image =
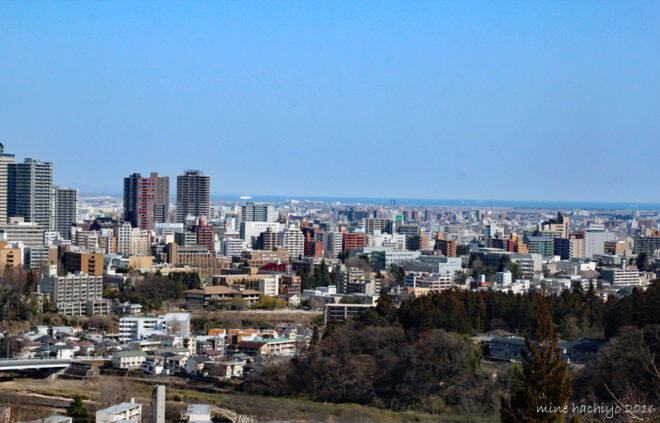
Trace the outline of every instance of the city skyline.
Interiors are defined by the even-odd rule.
[[[211,190],[210,197],[212,201],[230,201],[243,200],[263,202],[277,202],[296,199],[329,202],[347,202],[371,204],[388,204],[393,201],[406,206],[420,205],[429,206],[516,207],[563,208],[610,209],[618,207],[645,210],[653,210],[660,209],[660,202],[648,201],[618,201],[596,200],[544,200],[539,198],[530,200],[522,199],[498,198],[475,198],[459,197],[455,198],[427,197],[385,196],[380,197],[367,195],[359,196],[351,196],[343,195],[329,196],[309,194],[294,195],[284,193],[266,194],[242,192],[219,192]],[[124,177],[122,176],[118,191],[89,191],[74,183],[70,188],[78,190],[83,194],[94,195],[106,195],[116,197],[123,197],[122,185]],[[160,174],[166,178],[169,178],[170,204],[176,204],[176,179],[169,176]],[[191,169],[178,171],[175,176],[182,174]],[[211,176],[203,170],[196,169],[204,175]],[[54,176],[52,185],[58,185],[57,181]],[[53,172],[55,176],[55,163],[53,163]],[[135,171],[131,173],[143,173],[140,171]],[[36,159],[27,155],[26,158]],[[48,162],[48,160],[35,159]],[[17,160],[21,157],[16,156]]]
[[[7,4],[0,19],[2,27],[0,122],[0,139],[17,159],[29,156],[54,163],[54,183],[87,191],[120,194],[123,176],[152,169],[171,178],[188,168],[201,169],[215,181],[212,194],[401,198],[444,198],[613,202],[630,203],[658,201],[660,173],[653,160],[660,155],[655,112],[658,108],[658,3],[640,2],[633,9],[621,3],[528,5],[509,2],[494,4],[339,3],[313,6],[294,4],[279,8],[263,8],[253,4],[220,3],[192,9],[168,1],[157,5],[77,4],[64,14],[54,4]]]

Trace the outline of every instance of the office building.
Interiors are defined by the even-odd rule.
[[[4,145],[0,142],[0,224],[6,223],[8,218],[7,212],[8,180],[8,168],[9,164],[13,164],[15,160],[14,154],[9,154],[4,152]]]
[[[385,270],[389,268],[391,264],[400,265],[404,264],[405,262],[417,260],[420,256],[420,251],[395,251],[382,249],[380,250],[376,250],[371,252],[370,264],[374,270]]]
[[[26,246],[40,246],[44,244],[45,238],[45,232],[42,226],[32,223],[27,223],[22,221],[22,218],[10,219],[10,223],[0,224],[0,238],[3,239],[9,243],[21,242]]]
[[[178,246],[183,247],[188,247],[192,246],[197,245],[197,233],[193,231],[185,231],[183,232],[178,232],[174,234],[174,240]]]
[[[204,175],[199,170],[188,170],[182,175],[177,175],[177,206],[176,211],[177,215],[176,222],[185,222],[187,216],[203,217],[210,218],[210,176]]]
[[[276,216],[273,205],[260,204],[256,204],[252,202],[249,202],[241,206],[241,211],[240,218],[242,222],[250,221],[263,222],[272,222],[276,221]]]
[[[428,235],[421,234],[420,235],[410,236],[406,237],[406,250],[412,251],[429,250],[431,247],[431,241]]]
[[[529,236],[526,240],[529,246],[529,250],[531,254],[538,254],[545,258],[554,256],[554,242],[551,236]]]
[[[53,189],[54,203],[54,230],[59,233],[62,238],[67,239],[71,239],[71,227],[76,221],[77,214],[78,192],[76,189],[68,189],[55,186]]]
[[[8,163],[7,215],[9,219],[13,217],[22,217],[25,222],[39,224],[45,231],[53,230],[53,217],[52,176],[53,168],[51,162],[43,162],[27,157],[23,163]]]
[[[419,225],[415,224],[398,224],[396,230],[397,233],[405,235],[407,237],[417,236],[421,234],[421,229]]]
[[[139,173],[135,173],[124,179],[124,221],[130,222],[132,227],[143,229],[153,229],[155,220],[154,211],[154,207],[156,199],[156,183],[155,179],[149,178],[143,178]]]

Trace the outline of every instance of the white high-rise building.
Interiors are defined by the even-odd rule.
[[[117,247],[117,254],[123,254],[128,255],[131,251],[131,240],[132,228],[130,223],[126,222],[116,227]]]
[[[8,163],[7,217],[23,217],[26,222],[35,223],[43,227],[46,232],[52,230],[54,225],[53,214],[52,179],[53,165],[49,162],[43,162],[27,157],[23,163]]]
[[[342,251],[343,234],[337,231],[327,231],[323,233],[324,239],[324,253],[325,257],[332,258],[336,258]]]
[[[131,234],[130,255],[135,256],[146,256],[151,255],[151,235],[149,230],[134,228],[132,228]]]
[[[591,258],[595,255],[600,255],[604,254],[604,246],[606,241],[615,241],[616,238],[614,233],[599,228],[597,229],[589,229],[584,232],[584,257]]]
[[[279,235],[278,241],[279,245],[286,249],[290,256],[296,258],[302,256],[304,252],[304,237],[301,230],[295,227],[291,227],[286,230],[281,232]]]
[[[224,237],[221,242],[221,254],[228,257],[240,257],[242,253],[243,249],[244,241],[239,238],[228,237]]]
[[[241,206],[241,212],[240,217],[242,222],[252,221],[263,222],[274,222],[276,219],[276,214],[272,205],[262,204],[256,204],[252,202],[249,202]]]

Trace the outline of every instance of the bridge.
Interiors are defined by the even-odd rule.
[[[27,370],[56,369],[61,369],[69,367],[72,361],[68,359],[52,359],[48,358],[42,359],[35,358],[31,359],[0,359],[0,371]]]

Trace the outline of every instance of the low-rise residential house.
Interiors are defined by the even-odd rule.
[[[594,361],[603,346],[607,343],[607,339],[597,338],[583,338],[576,341],[567,343],[565,346],[566,352],[566,357],[570,363],[581,364],[585,364]]]
[[[208,363],[213,361],[209,356],[203,355],[198,355],[190,357],[185,363],[184,369],[186,373],[193,374],[200,374],[204,373],[205,365]]]
[[[236,353],[244,353],[252,356],[263,355],[294,355],[302,341],[296,338],[258,338],[254,341],[240,341],[229,345],[228,349]]]
[[[189,358],[186,354],[176,354],[174,355],[167,355],[163,358],[165,358],[165,367],[171,374],[176,373],[184,369],[185,364]]]
[[[140,370],[148,374],[169,374],[165,367],[165,361],[163,357],[158,355],[148,355],[145,360],[140,366]]]
[[[152,353],[162,348],[163,346],[160,341],[156,340],[146,339],[148,340],[136,341],[131,344],[132,350],[138,350],[142,351],[146,353]]]
[[[65,344],[66,345],[42,345],[39,351],[39,356],[57,359],[67,360],[74,359],[75,351],[73,347]]]
[[[243,376],[246,364],[246,360],[230,360],[226,361],[221,361],[208,363],[206,367],[207,372],[211,376],[215,376],[221,378],[227,379],[232,378],[239,378]]]

